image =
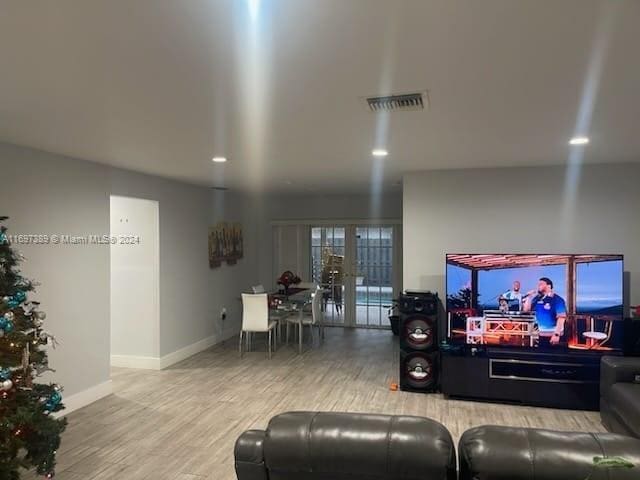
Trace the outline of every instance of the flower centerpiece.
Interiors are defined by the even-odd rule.
[[[290,271],[284,271],[277,280],[277,284],[283,286],[285,295],[288,295],[289,286],[299,284],[301,281],[300,277],[299,277]]]

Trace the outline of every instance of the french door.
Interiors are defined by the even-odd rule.
[[[311,258],[311,276],[313,281],[323,286],[325,292],[323,303],[326,323],[341,326],[371,328],[389,328],[388,313],[392,300],[399,293],[401,278],[401,225],[336,224],[334,225],[312,225],[310,230]]]

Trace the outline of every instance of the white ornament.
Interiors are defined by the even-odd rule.
[[[11,311],[10,311],[6,313],[5,312],[4,316],[7,320],[11,322],[13,321],[15,316],[13,312]]]
[[[27,301],[29,302],[25,302],[22,306],[23,312],[24,310],[25,315],[30,316],[37,307],[37,305],[32,301]]]
[[[36,311],[36,317],[40,320],[45,320],[46,318],[46,313],[42,311],[38,311],[37,313]]]
[[[0,383],[0,389],[5,390],[3,391],[8,391],[12,388],[13,384],[14,383],[10,380],[8,379]]]

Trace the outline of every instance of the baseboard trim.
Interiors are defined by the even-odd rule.
[[[164,369],[209,348],[222,340],[218,336],[213,335],[182,348],[163,356],[159,360],[159,368]]]
[[[118,367],[142,369],[159,370],[161,369],[160,365],[161,359],[157,357],[136,356],[126,355],[111,355],[111,366]]]
[[[238,333],[234,331],[228,331],[223,336],[213,335],[193,343],[161,357],[150,357],[122,355],[111,355],[111,366],[129,368],[157,370],[161,370],[169,367],[194,355],[234,336]]]
[[[72,395],[63,399],[65,409],[53,415],[57,418],[63,417],[100,399],[110,395],[113,393],[112,380],[107,381]]]

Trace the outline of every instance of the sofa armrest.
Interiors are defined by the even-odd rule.
[[[265,432],[260,430],[247,430],[236,441],[234,450],[235,462],[235,468],[238,480],[268,480],[263,451]]]
[[[606,397],[609,390],[614,383],[634,383],[640,375],[640,357],[628,357],[604,356],[601,361],[601,368],[600,389],[601,397]]]

